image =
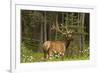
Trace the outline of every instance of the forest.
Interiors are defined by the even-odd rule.
[[[50,11],[46,11],[28,10],[21,10],[20,17],[21,15],[21,21],[20,19],[21,25],[21,41],[20,54],[21,52],[20,59],[21,57],[20,62],[23,63],[28,63],[39,62],[56,61],[67,61],[84,60],[89,60],[90,56],[90,51],[89,40],[90,34],[89,30],[90,26],[90,14],[88,13],[76,12],[72,12]],[[63,60],[60,58],[53,55],[52,59],[45,60],[44,57],[43,47],[43,43],[47,41],[65,41],[65,36],[62,34],[67,33],[67,37],[68,36],[68,32],[66,31],[73,31],[73,35],[71,35],[73,39],[65,50],[64,58]],[[55,54],[58,55],[59,55],[59,52]],[[57,30],[52,30],[52,28],[55,29]],[[57,31],[58,29],[59,31],[59,32]]]

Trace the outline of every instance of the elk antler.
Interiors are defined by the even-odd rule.
[[[68,35],[66,34],[73,32],[70,30],[68,30],[68,28],[65,24],[65,26],[62,24],[59,25],[59,24],[54,25],[54,23],[51,28],[51,30],[55,30],[60,33],[64,35]]]
[[[60,32],[61,34],[66,35],[66,32],[65,34],[63,27],[65,27],[61,24],[60,28],[58,24],[56,26],[56,31]]]

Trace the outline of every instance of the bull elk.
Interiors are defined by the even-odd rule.
[[[68,30],[67,26],[65,26],[61,24],[60,27],[57,23],[57,25],[53,25],[51,29],[51,30],[55,30],[65,36],[65,39],[62,41],[45,41],[43,45],[44,58],[46,59],[50,59],[53,55],[57,54],[61,56],[62,60],[64,58],[66,47],[67,49],[69,45],[72,40],[73,40],[72,35],[73,32],[70,30]]]

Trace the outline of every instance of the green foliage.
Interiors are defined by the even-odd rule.
[[[22,44],[21,47],[21,63],[28,63],[29,61],[29,63],[33,62],[37,62],[42,61],[43,57],[43,53],[35,53],[31,48],[31,50],[26,47],[25,44]],[[34,48],[33,47],[33,49],[34,49]]]

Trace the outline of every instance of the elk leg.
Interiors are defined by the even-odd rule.
[[[64,53],[61,54],[61,59],[64,60]]]
[[[52,59],[50,58],[54,55],[53,54],[52,50],[49,50],[48,53],[48,59]]]
[[[47,59],[48,55],[47,57],[47,51],[45,50],[43,50],[44,54],[44,59]]]

